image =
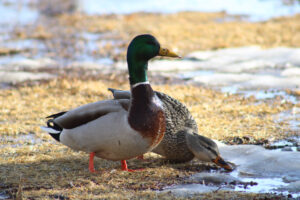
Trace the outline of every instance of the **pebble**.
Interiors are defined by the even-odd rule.
[[[281,151],[293,151],[291,147],[285,147],[281,149],[283,150]]]

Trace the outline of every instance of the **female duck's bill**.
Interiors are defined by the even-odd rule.
[[[165,115],[161,104],[152,89],[148,81],[147,74],[148,61],[155,56],[180,57],[174,53],[161,47],[157,40],[153,36],[145,34],[135,37],[130,44],[127,51],[127,58],[129,77],[131,88],[132,98],[129,100],[105,100],[84,105],[69,111],[52,115],[48,117],[47,127],[41,127],[46,131],[56,140],[75,150],[81,150],[90,153],[90,162],[89,171],[94,172],[93,160],[95,156],[109,160],[121,160],[123,170],[129,171],[126,164],[126,160],[136,157],[150,151],[158,145],[164,136],[165,130]],[[125,106],[129,104],[131,108]]]
[[[233,167],[222,158],[221,158],[219,155],[216,159],[212,160],[215,164],[227,170],[228,171],[232,171],[233,169]]]

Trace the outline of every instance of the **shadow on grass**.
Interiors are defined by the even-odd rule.
[[[66,191],[70,192],[82,188],[86,188],[94,191],[95,186],[101,188],[101,192],[107,192],[121,189],[127,191],[159,190],[168,185],[183,183],[189,175],[212,168],[208,165],[193,161],[187,163],[173,164],[161,158],[155,157],[148,157],[144,160],[133,159],[128,161],[128,165],[129,169],[144,169],[143,171],[131,172],[121,171],[121,162],[108,161],[103,159],[95,158],[95,165],[96,173],[90,173],[88,169],[88,162],[89,158],[88,154],[82,153],[68,154],[68,150],[56,156],[48,155],[46,159],[42,159],[37,156],[36,161],[32,161],[26,160],[20,160],[20,155],[13,154],[13,162],[0,163],[0,192],[14,199],[21,185],[22,191],[30,193],[44,190],[51,193],[52,197],[57,196],[59,192]],[[52,194],[51,191],[57,191],[58,193]],[[25,153],[21,153],[23,158]]]

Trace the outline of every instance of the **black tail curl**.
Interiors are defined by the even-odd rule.
[[[61,127],[56,124],[53,120],[54,119],[51,119],[47,121],[47,127],[50,128],[54,129],[55,130],[60,132],[58,133],[54,133],[48,132],[53,138],[59,142],[60,142],[60,136],[62,129]]]

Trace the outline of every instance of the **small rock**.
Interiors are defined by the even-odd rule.
[[[250,137],[246,136],[243,136],[243,139],[248,142],[250,141]]]
[[[243,140],[239,137],[234,137],[233,142],[237,144],[243,144]]]
[[[281,149],[283,150],[281,151],[293,151],[291,147],[285,147]]]

